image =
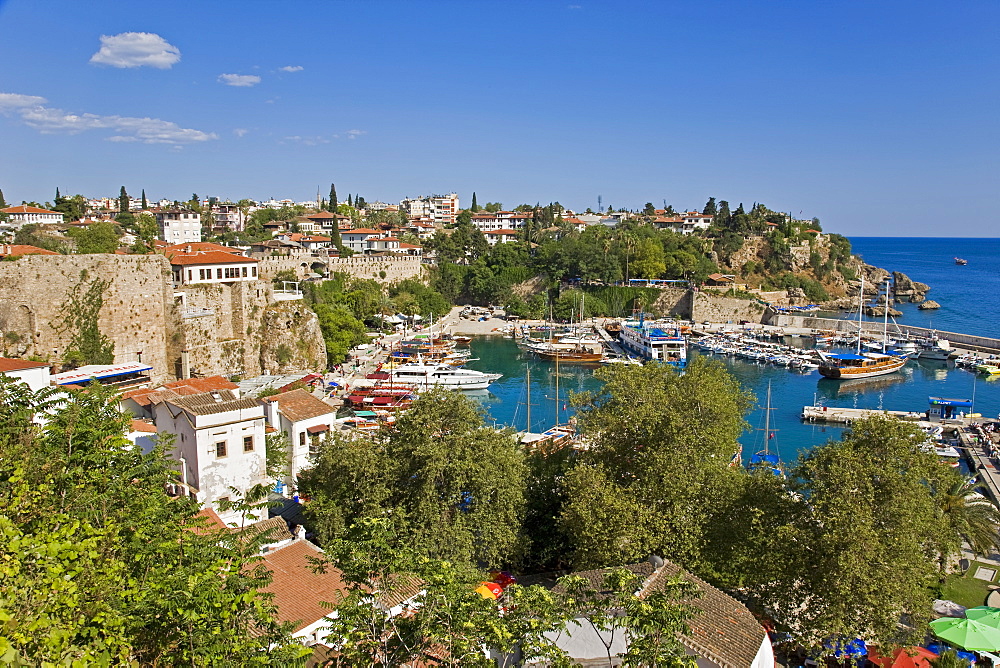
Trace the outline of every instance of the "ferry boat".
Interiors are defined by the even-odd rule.
[[[906,364],[907,358],[889,354],[870,353],[856,354],[851,353],[841,354],[829,354],[819,353],[822,362],[819,367],[819,373],[825,377],[835,379],[846,379],[867,378],[892,373],[901,369]]]
[[[954,261],[956,265],[967,265],[968,261],[964,259],[955,256]]]
[[[453,367],[446,364],[437,364],[420,363],[401,365],[388,372],[392,382],[410,384],[424,388],[432,386],[443,386],[448,388],[466,390],[483,390],[488,388],[490,384],[501,378],[503,374],[491,373],[486,373],[474,370]]]
[[[686,367],[687,359],[686,340],[678,327],[646,323],[642,317],[637,321],[626,321],[623,325],[620,332],[620,342],[626,350],[648,360],[663,362],[681,369]]]

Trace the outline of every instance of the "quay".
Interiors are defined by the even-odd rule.
[[[908,421],[919,422],[925,420],[925,413],[910,411],[900,411],[869,409],[848,408],[825,406],[804,406],[801,415],[801,419],[812,422],[825,422],[838,423],[850,425],[856,420],[872,415],[887,414]]]
[[[1000,458],[991,457],[989,451],[989,445],[1000,443],[1000,433],[990,433],[978,430],[978,434],[962,428],[958,433],[961,449],[971,470],[982,483],[985,490],[996,505],[1000,506],[1000,471],[997,467],[1000,463]]]

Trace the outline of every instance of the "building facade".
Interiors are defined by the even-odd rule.
[[[178,244],[201,241],[201,215],[192,210],[176,208],[177,209],[156,209],[152,211],[159,228],[159,238],[170,244]]]
[[[231,253],[219,251],[197,251],[189,253],[174,253],[169,256],[175,286],[203,283],[229,283],[245,281],[253,281],[258,279],[258,260]]]
[[[472,224],[480,230],[484,232],[511,229],[515,230],[523,228],[532,217],[532,213],[505,211],[492,212],[480,212],[472,215]]]
[[[27,205],[19,205],[1,209],[0,213],[6,214],[7,218],[6,226],[16,229],[28,224],[61,224],[65,221],[62,213]]]
[[[454,224],[460,211],[459,198],[455,192],[444,195],[432,195],[405,199],[400,202],[400,209],[406,212],[407,217],[437,225]]]

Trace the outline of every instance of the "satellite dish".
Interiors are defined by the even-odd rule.
[[[648,561],[653,565],[656,570],[664,566],[665,562],[663,558],[655,554],[648,557]]]

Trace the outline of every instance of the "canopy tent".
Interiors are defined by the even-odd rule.
[[[914,647],[898,648],[887,656],[882,655],[876,647],[869,648],[868,660],[880,668],[931,668],[930,659],[936,659],[938,654],[922,647]]]

